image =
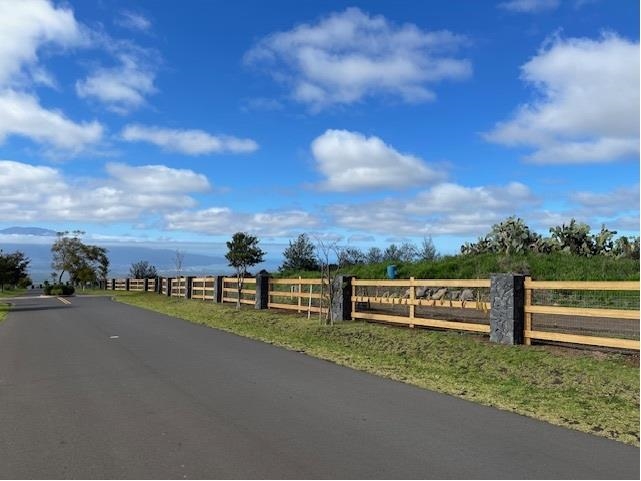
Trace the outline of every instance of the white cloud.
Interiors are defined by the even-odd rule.
[[[197,202],[188,194],[208,190],[209,184],[204,177],[191,171],[160,166],[148,166],[134,167],[121,164],[108,164],[107,169],[110,177],[77,181],[66,179],[58,169],[6,160],[0,162],[0,218],[6,221],[75,221],[102,222],[132,220],[145,216],[194,207]],[[126,178],[127,174],[140,181],[140,185]],[[176,182],[173,186],[168,178],[175,178]]]
[[[142,141],[154,144],[165,150],[190,155],[198,155],[216,153],[249,153],[258,149],[258,145],[253,139],[245,139],[228,136],[215,136],[201,130],[186,130],[170,129],[153,126],[134,125],[125,126],[122,133],[122,139],[129,141]]]
[[[39,62],[39,55],[43,50],[56,51],[88,45],[89,39],[86,29],[76,21],[72,10],[62,6],[58,8],[50,2],[43,0],[17,1],[0,0],[0,142],[13,135],[23,136],[52,147],[59,153],[77,153],[102,139],[103,128],[97,121],[77,123],[66,117],[61,111],[44,108],[35,94],[26,90],[34,85],[56,86],[56,79]]]
[[[85,40],[81,26],[77,23],[71,10],[63,6],[56,8],[51,2],[43,0],[17,1],[11,0],[0,0],[0,87],[13,85],[15,83],[24,83],[24,68],[30,69],[36,67],[38,60],[38,53],[44,46],[54,46],[58,48],[67,48],[83,44]]]
[[[118,25],[131,30],[141,31],[146,32],[151,28],[151,21],[143,15],[139,13],[134,12],[127,10],[122,10],[114,22]]]
[[[420,102],[434,99],[435,94],[427,85],[448,79],[458,80],[470,77],[472,70],[470,61],[453,57],[454,50],[467,41],[464,37],[447,31],[426,32],[413,24],[395,25],[382,16],[371,16],[357,8],[349,8],[343,12],[331,14],[313,25],[303,23],[289,31],[271,34],[260,41],[244,55],[247,64],[267,67],[275,77],[291,86],[294,100],[310,105],[314,111],[336,104],[352,104],[372,95],[385,94],[396,96],[407,102]]]
[[[161,165],[130,166],[122,163],[107,163],[106,170],[113,178],[124,186],[128,187],[135,191],[147,193],[162,192],[166,193],[185,192],[202,192],[210,190],[210,185],[208,180],[203,174],[199,174],[187,169],[179,169],[171,168]]]
[[[413,202],[409,203],[406,208],[408,212],[418,214],[449,213],[459,212],[462,208],[475,209],[509,211],[516,205],[529,204],[535,202],[535,197],[529,188],[522,183],[512,182],[504,186],[494,186],[466,187],[451,183],[438,184],[428,191],[420,192]]]
[[[560,6],[560,0],[510,0],[499,4],[498,7],[508,11],[519,13],[536,13],[554,10]]]
[[[409,199],[389,199],[357,205],[334,205],[327,210],[336,224],[345,228],[385,235],[392,233],[403,236],[448,235],[479,235],[487,231],[495,223],[510,215],[529,210],[539,202],[527,186],[514,182],[505,186],[491,187],[467,187],[449,183],[440,184]]]
[[[592,215],[616,216],[629,211],[639,211],[639,204],[640,194],[639,183],[634,186],[623,186],[608,192],[597,192],[581,191],[570,194],[570,199],[581,207],[583,211]]]
[[[213,235],[228,235],[241,230],[256,235],[268,237],[288,237],[309,229],[318,225],[318,220],[309,213],[298,210],[251,213],[236,212],[226,207],[211,207],[211,208],[195,211],[184,211],[165,214],[166,228],[170,230],[180,230]]]
[[[95,99],[102,103],[110,110],[119,114],[126,114],[146,104],[146,96],[153,94],[157,91],[154,82],[156,71],[155,62],[150,58],[150,53],[142,49],[136,48],[122,41],[115,54],[118,66],[107,68],[101,67],[96,69],[85,79],[76,82],[76,91],[79,97]]]
[[[360,133],[343,130],[328,130],[312,142],[311,149],[318,169],[327,179],[321,184],[321,188],[334,191],[347,191],[388,188],[399,189],[430,183],[442,177],[419,158],[408,154],[402,154],[376,136],[366,137]]]
[[[525,158],[530,161],[543,164],[608,162],[632,157],[639,158],[639,88],[640,78],[639,43],[632,42],[612,34],[608,34],[597,40],[583,39],[555,39],[522,67],[522,78],[536,89],[539,95],[533,102],[520,106],[512,119],[497,124],[493,130],[485,135],[487,140],[509,146],[524,146],[533,148],[534,152]]]
[[[42,107],[34,95],[15,91],[10,89],[0,90],[0,142],[4,141],[8,135],[20,135],[51,146],[58,150],[72,153],[76,153],[101,140],[104,128],[97,121],[77,123],[69,119],[61,112],[57,110],[48,110]]]

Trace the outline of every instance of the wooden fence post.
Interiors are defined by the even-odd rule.
[[[410,320],[409,327],[414,328],[415,309],[414,300],[415,302],[415,278],[410,276],[409,299],[410,303],[409,310],[409,316]]]

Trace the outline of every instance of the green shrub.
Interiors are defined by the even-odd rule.
[[[59,296],[60,295],[70,295],[74,294],[75,290],[74,286],[62,284],[55,284],[51,285],[49,284],[45,284],[44,289],[44,294],[47,295]]]

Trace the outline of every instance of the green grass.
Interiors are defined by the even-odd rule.
[[[26,289],[21,288],[17,288],[15,289],[6,289],[2,291],[0,291],[0,298],[13,297],[21,294],[26,292],[28,290]]]
[[[431,262],[397,263],[397,278],[415,277],[421,279],[463,279],[488,278],[491,273],[510,272],[525,273],[531,275],[534,280],[563,281],[574,281],[639,280],[639,260],[598,256],[589,258],[561,253],[544,254],[528,253],[529,254],[507,256],[495,254],[486,254],[470,256],[447,256]],[[376,264],[352,266],[344,269],[345,273],[364,279],[385,278],[388,263]],[[319,277],[319,273],[307,272],[284,272],[281,277]]]
[[[119,301],[260,340],[371,373],[561,425],[639,446],[639,377],[638,358],[631,355],[597,353],[577,350],[531,346],[505,346],[488,343],[487,338],[475,335],[402,328],[359,322],[345,322],[331,327],[319,325],[317,317],[310,320],[296,315],[249,309],[236,310],[231,306],[168,298],[153,294],[119,292],[114,295]]]
[[[26,289],[6,289],[0,292],[0,301],[4,298],[13,297],[21,294],[27,291]],[[4,321],[10,309],[10,304],[0,302],[0,318],[0,322]]]

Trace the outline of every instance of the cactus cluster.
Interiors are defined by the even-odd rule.
[[[490,253],[511,254],[521,254],[529,251],[540,253],[562,252],[587,257],[603,255],[620,257],[639,258],[639,237],[628,238],[624,236],[615,239],[616,231],[609,230],[603,225],[598,233],[591,234],[590,225],[571,219],[569,224],[549,228],[550,237],[544,237],[530,230],[522,219],[512,216],[501,222],[492,226],[491,230],[486,236],[479,238],[476,243],[466,243],[460,248],[463,255]]]

